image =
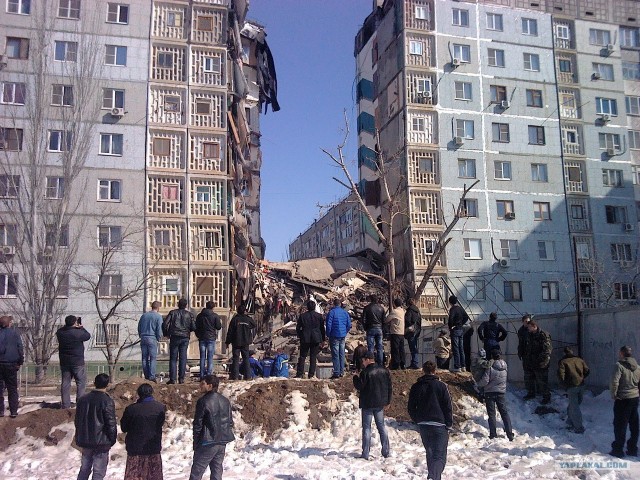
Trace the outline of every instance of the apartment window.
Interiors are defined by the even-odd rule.
[[[623,187],[623,177],[622,170],[612,169],[602,169],[603,177],[603,186],[616,187]]]
[[[615,282],[614,285],[614,293],[615,299],[620,300],[630,300],[636,298],[635,284],[631,283],[627,283]]]
[[[196,100],[195,106],[196,114],[209,115],[211,112],[211,104],[209,100],[205,99],[196,99]]]
[[[72,133],[70,132],[59,130],[49,130],[48,133],[49,138],[48,147],[49,152],[65,152],[71,150],[72,144]]]
[[[174,60],[174,54],[170,52],[159,52],[157,55],[156,67],[160,68],[164,68],[169,69],[173,68]]]
[[[98,246],[102,248],[106,248],[119,249],[122,247],[122,230],[120,226],[111,226],[99,225],[98,228]]]
[[[62,199],[64,195],[64,191],[65,181],[64,177],[55,177],[51,176],[46,178],[46,183],[45,198],[50,199]]]
[[[510,141],[509,136],[509,124],[503,123],[492,123],[492,142],[508,143]]]
[[[63,41],[55,41],[55,53],[54,58],[56,61],[69,62],[73,62],[77,61],[77,50],[78,46],[77,42]]]
[[[513,201],[505,200],[496,200],[497,216],[498,220],[499,219],[513,218],[514,212],[514,205]]]
[[[467,217],[478,218],[478,204],[477,199],[465,199],[463,202],[463,216]]]
[[[640,166],[638,165],[633,165],[631,166],[632,172],[632,184],[635,185],[640,185]],[[640,218],[640,215],[637,216]]]
[[[464,259],[482,259],[482,250],[481,239],[463,239],[464,251]]]
[[[518,259],[518,244],[517,240],[501,239],[500,242],[501,258],[505,258]]]
[[[428,20],[429,18],[429,9],[427,6],[423,6],[417,5],[419,6],[415,6],[415,11],[414,11],[416,20],[417,19],[424,20]]]
[[[474,122],[471,120],[456,120],[456,136],[458,136],[467,139],[474,139]]]
[[[628,135],[629,139],[629,148],[632,149],[640,149],[640,131],[632,130],[630,130]]]
[[[458,176],[461,178],[476,178],[476,164],[475,159],[458,159]]]
[[[421,56],[423,53],[423,42],[419,41],[411,40],[409,43],[409,53],[412,55],[416,55]]]
[[[220,158],[220,144],[211,142],[204,142],[202,148],[203,154],[203,158],[207,159],[214,158]]]
[[[504,50],[497,49],[493,49],[489,48],[488,51],[488,62],[489,66],[500,67],[505,67],[505,59]]]
[[[555,256],[554,241],[537,241],[538,258],[541,260],[555,260]]]
[[[628,115],[639,116],[640,114],[640,97],[634,96],[625,96],[626,111]]]
[[[623,78],[629,80],[640,80],[640,63],[624,61],[622,63]]]
[[[198,15],[196,19],[196,30],[201,31],[213,32],[214,19],[213,16],[207,15]]]
[[[162,200],[165,201],[172,202],[176,202],[180,201],[179,194],[179,184],[164,184],[161,186],[161,190]]]
[[[123,152],[123,135],[121,134],[102,133],[100,136],[100,154],[109,155],[114,155],[121,156]]]
[[[4,104],[21,105],[25,105],[26,88],[24,83],[8,82],[2,82],[2,88],[0,92],[0,103]]]
[[[634,27],[620,27],[620,43],[621,47],[636,48],[640,45],[638,32],[638,28]]]
[[[195,201],[201,203],[211,203],[212,196],[211,191],[211,187],[207,186],[197,186],[195,194]]]
[[[533,182],[541,182],[545,183],[548,182],[548,178],[547,165],[539,163],[532,163],[531,166],[531,178]]]
[[[511,161],[494,161],[494,178],[497,180],[511,180]]]
[[[431,79],[427,78],[418,78],[420,79],[415,79],[416,85],[416,92],[422,94],[430,93],[431,91]]]
[[[620,243],[616,244],[615,243],[610,245],[611,257],[614,262],[628,262],[632,261],[632,253],[630,244],[624,244]]]
[[[559,301],[559,283],[551,281],[541,281],[542,297],[542,301]]]
[[[20,184],[20,176],[16,175],[0,175],[0,198],[17,198]]]
[[[29,49],[29,39],[25,38],[7,37],[6,42],[5,54],[7,58],[12,59],[19,59],[21,60],[28,59]]]
[[[127,58],[127,46],[107,45],[106,44],[105,65],[118,66],[126,66]]]
[[[121,180],[104,179],[98,180],[98,201],[112,201],[119,202],[121,199]]]
[[[0,297],[8,298],[17,297],[18,274],[0,274]]]
[[[17,230],[16,225],[8,224],[0,224],[0,246],[16,246],[17,242]]]
[[[62,225],[59,229],[57,225],[45,225],[45,246],[53,248],[56,247],[69,247],[69,225]]]
[[[167,26],[170,27],[178,27],[178,28],[183,26],[183,14],[180,12],[168,12],[167,15]]]
[[[162,278],[163,290],[163,295],[179,295],[181,291],[181,280],[179,277],[169,276],[165,276]]]
[[[458,60],[462,63],[470,63],[471,59],[470,50],[470,46],[461,44],[453,44],[454,59]]]
[[[573,65],[571,60],[569,59],[559,59],[558,62],[558,68],[561,73],[573,73]]]
[[[609,98],[596,97],[596,114],[607,114],[613,116],[617,116],[618,113],[617,108],[617,100]]]
[[[22,14],[26,15],[30,14],[30,8],[31,0],[7,0],[7,13]]]
[[[612,148],[618,151],[622,150],[621,149],[620,136],[619,134],[606,133],[599,133],[599,143],[600,149],[607,149]]]
[[[568,180],[571,182],[581,182],[583,181],[582,176],[582,170],[580,166],[575,165],[572,165],[565,167],[565,169],[567,173]]]
[[[125,104],[125,90],[121,89],[107,88],[103,88],[102,107],[103,109],[124,108]]]
[[[487,29],[497,31],[503,31],[503,17],[501,14],[491,13],[487,13],[486,20],[487,18]]]
[[[221,73],[221,57],[204,57],[204,72],[209,73],[214,73],[218,74]]]
[[[491,103],[500,103],[505,100],[507,100],[507,90],[505,86],[495,85],[490,85],[490,99]]]
[[[73,106],[74,102],[73,87],[72,85],[52,85],[51,105],[56,106]]]
[[[509,301],[511,302],[518,301],[522,301],[522,291],[521,282],[517,281],[505,281],[503,285],[504,285],[504,291],[503,289],[504,297],[505,301]]]
[[[594,73],[598,75],[600,80],[614,81],[614,75],[613,66],[609,64],[596,63],[592,63]]]
[[[627,214],[626,207],[620,206],[605,205],[605,210],[606,222],[610,224],[616,224],[627,223]]]
[[[571,33],[568,25],[559,23],[554,25],[556,37],[560,40],[570,40],[571,36]]]
[[[81,0],[59,0],[58,17],[62,18],[73,19],[80,19],[80,8]]]
[[[533,202],[534,218],[535,221],[541,221],[550,220],[550,202]]]
[[[529,145],[545,145],[545,132],[544,127],[540,126],[535,126],[529,125],[528,127]]]
[[[522,18],[522,35],[538,36],[537,20],[530,18]]]
[[[570,214],[572,219],[583,220],[585,217],[584,207],[581,205],[572,204],[570,207]]]
[[[170,138],[159,138],[157,137],[152,139],[152,154],[155,156],[163,156],[165,157],[170,155],[172,142]]]
[[[469,11],[464,9],[452,8],[452,24],[456,26],[460,26],[467,27],[469,26]]]
[[[528,89],[526,91],[526,96],[527,106],[534,107],[543,107],[542,94],[542,90]]]
[[[606,30],[596,29],[589,29],[589,43],[593,45],[604,46],[611,44],[611,35],[610,31]]]
[[[539,54],[523,53],[524,63],[524,69],[530,71],[540,71]]]
[[[129,10],[129,6],[127,5],[115,3],[108,3],[107,22],[109,23],[128,24]]]
[[[180,110],[180,97],[178,96],[173,96],[165,95],[164,98],[164,108],[165,112],[179,112]]]
[[[22,151],[23,130],[14,128],[6,128],[0,127],[0,150],[7,151]]]
[[[69,294],[69,275],[67,274],[65,275],[57,275],[57,285],[54,286],[55,290],[55,298],[68,298]]]
[[[98,285],[98,298],[116,298],[121,296],[122,290],[122,275],[103,275],[100,279]],[[98,339],[96,339],[96,343],[98,343]]]
[[[414,117],[412,118],[411,127],[412,131],[418,132],[422,132],[425,131],[426,126],[425,119],[426,118],[420,117]]]
[[[472,100],[472,84],[468,82],[455,82],[455,99],[461,100],[465,100],[469,101]]]
[[[480,280],[470,279],[465,282],[467,301],[480,300],[485,300],[486,296],[486,289],[484,280]]]
[[[171,234],[170,230],[166,229],[156,229],[154,233],[154,242],[156,247],[169,247],[171,243]]]

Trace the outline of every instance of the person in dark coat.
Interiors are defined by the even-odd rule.
[[[436,364],[428,360],[423,366],[424,375],[417,380],[410,390],[408,402],[408,412],[412,420],[418,425],[422,442],[426,451],[426,457],[429,479],[440,480],[446,464],[449,430],[453,427],[452,401],[446,384],[440,381],[435,374],[436,370]]]
[[[377,295],[371,295],[369,304],[364,307],[362,315],[362,324],[366,334],[368,351],[375,353],[376,363],[380,366],[384,366],[383,326],[385,315],[385,310],[383,306],[379,304]]]
[[[567,427],[574,432],[580,434],[584,433],[584,429],[580,407],[583,400],[583,396],[585,388],[584,381],[590,372],[589,368],[582,358],[574,354],[570,347],[564,347],[564,357],[559,361],[558,368],[558,378],[561,384],[567,391],[568,400],[567,417]]]
[[[449,328],[452,345],[453,363],[454,363],[452,371],[455,372],[466,371],[466,366],[463,340],[464,332],[464,326],[470,318],[462,307],[458,303],[458,299],[454,294],[449,297],[450,308],[448,318],[448,328]]]
[[[189,480],[201,480],[208,465],[211,472],[210,480],[222,480],[223,464],[225,454],[226,444],[234,440],[232,411],[230,401],[218,392],[219,378],[213,375],[208,375],[200,383],[200,390],[204,395],[197,400],[193,424],[193,442],[194,456]]]
[[[320,350],[320,344],[325,342],[326,336],[324,320],[321,314],[315,312],[316,304],[312,301],[307,301],[307,312],[300,315],[297,321],[296,330],[300,343],[300,353],[297,366],[296,377],[303,378],[306,358],[309,354],[310,359],[309,364],[308,378],[314,377],[316,372],[317,356]]]
[[[525,375],[529,375],[533,379],[527,386],[528,392],[524,399],[527,400],[535,398],[536,391],[542,395],[542,404],[550,403],[551,395],[548,382],[548,372],[552,349],[551,336],[546,332],[542,331],[534,321],[530,321],[527,326],[528,331],[526,345],[524,355],[524,361]],[[535,385],[535,390],[530,389]]]
[[[418,348],[418,341],[420,337],[421,331],[422,318],[419,308],[414,303],[413,298],[408,298],[406,302],[407,306],[405,313],[405,326],[404,337],[407,342],[411,356],[410,369],[419,369],[418,358],[419,353]]]
[[[87,330],[81,325],[81,317],[77,317],[69,314],[65,319],[65,326],[57,330],[56,335],[58,342],[60,368],[62,377],[61,388],[61,408],[66,409],[71,407],[70,395],[71,385],[71,379],[74,378],[76,385],[76,404],[80,397],[84,395],[86,387],[86,375],[84,355],[84,342],[89,340],[91,336]]]
[[[187,309],[188,301],[183,298],[178,301],[178,309],[171,310],[163,322],[163,333],[171,339],[169,343],[170,357],[170,380],[166,384],[184,383],[187,361],[187,351],[189,344],[191,332],[196,330],[195,316]]]
[[[630,432],[630,436],[626,444],[626,454],[630,456],[637,456],[640,425],[638,411],[640,392],[640,368],[636,360],[632,355],[631,347],[625,345],[619,349],[618,360],[614,367],[610,382],[610,392],[614,402],[614,417],[613,421],[614,431],[614,440],[611,445],[612,449],[609,454],[622,459],[625,454],[623,449],[628,425]]]
[[[242,356],[242,371],[245,380],[251,380],[251,373],[249,347],[253,341],[255,330],[257,325],[253,319],[245,314],[246,311],[244,305],[240,305],[237,310],[237,314],[230,321],[225,341],[227,348],[232,344],[232,365],[230,375],[230,380],[235,380],[239,379],[240,363],[240,356]]]
[[[163,480],[161,452],[162,430],[166,414],[166,407],[153,398],[153,389],[150,384],[144,383],[137,388],[138,399],[135,403],[126,407],[121,419],[121,430],[126,434],[125,443],[127,454],[126,470],[124,480]]]
[[[518,341],[517,353],[519,359],[523,365],[524,384],[527,391],[536,391],[535,384],[535,379],[530,372],[525,369],[524,362],[524,357],[526,349],[526,344],[528,337],[528,325],[531,320],[531,314],[525,314],[522,318],[522,324],[517,331]]]
[[[497,438],[496,419],[496,405],[502,419],[505,431],[509,441],[513,441],[514,437],[510,418],[506,404],[505,397],[507,382],[507,365],[505,361],[501,359],[501,355],[499,349],[494,349],[491,353],[491,358],[493,362],[490,367],[485,370],[483,376],[478,382],[478,386],[482,388],[485,400],[488,417],[489,430],[490,432],[489,439]]]
[[[222,329],[222,324],[219,316],[213,310],[214,306],[214,302],[208,301],[205,306],[196,318],[196,328],[195,333],[199,341],[200,363],[200,381],[205,376],[213,373],[213,368],[216,342],[218,331]]]
[[[362,453],[360,458],[368,460],[371,442],[371,420],[374,419],[380,438],[383,458],[387,458],[390,453],[389,441],[384,422],[384,406],[391,404],[392,390],[392,385],[390,373],[386,368],[378,366],[374,360],[374,354],[368,351],[362,360],[364,368],[359,374],[353,376],[353,383],[359,394],[359,406],[362,412]]]
[[[81,465],[77,480],[88,480],[92,473],[92,480],[101,480],[105,477],[109,459],[109,450],[115,444],[117,437],[117,422],[114,402],[105,391],[110,381],[108,374],[98,374],[93,381],[96,389],[78,398],[75,417],[75,440],[78,447],[82,448],[82,456]]]
[[[24,349],[22,340],[20,335],[12,326],[12,316],[2,316],[0,319],[0,417],[5,416],[4,390],[6,385],[8,397],[9,409],[11,418],[16,418],[18,413],[19,399],[17,374],[24,361]]]
[[[497,323],[497,312],[491,312],[488,321],[482,322],[478,329],[478,337],[483,343],[484,350],[489,353],[496,349],[500,350],[500,342],[504,341],[507,337],[507,331],[503,326]]]

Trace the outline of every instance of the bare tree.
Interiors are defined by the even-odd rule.
[[[580,300],[593,300],[593,308],[608,308],[626,305],[637,300],[637,294],[635,288],[636,282],[640,274],[637,252],[635,256],[635,261],[630,260],[633,255],[630,247],[628,251],[616,251],[617,258],[616,263],[603,261],[593,258],[578,258],[579,274],[591,279],[589,297],[585,297],[586,292],[580,292]],[[619,248],[625,248],[621,244]]]
[[[64,50],[65,62],[54,62],[53,22],[56,16],[54,2],[42,1],[33,7],[31,38],[20,40],[21,62],[20,73],[11,74],[14,101],[4,111],[0,133],[0,148],[5,156],[0,165],[0,221],[4,243],[0,270],[5,276],[5,284],[14,300],[6,302],[7,308],[18,318],[24,330],[29,355],[36,364],[36,382],[44,379],[50,358],[55,351],[55,332],[64,309],[68,292],[68,276],[77,252],[79,234],[83,227],[77,216],[82,205],[80,192],[84,191],[81,174],[90,151],[100,99],[97,78],[101,75],[100,48],[96,37],[82,30],[84,23],[78,22],[77,31],[68,34]]]

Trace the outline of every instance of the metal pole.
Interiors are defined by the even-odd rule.
[[[582,357],[582,348],[583,344],[582,337],[582,322],[581,299],[581,292],[579,280],[579,274],[578,267],[579,263],[577,253],[577,244],[576,239],[574,236],[572,239],[573,252],[573,256],[575,261],[574,269],[575,275],[576,297],[577,330],[577,338],[578,356]]]

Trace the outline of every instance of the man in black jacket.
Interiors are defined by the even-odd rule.
[[[448,327],[450,331],[450,336],[452,344],[452,350],[454,365],[453,372],[465,371],[465,358],[463,341],[464,333],[464,326],[469,319],[468,315],[462,307],[458,304],[458,299],[454,294],[449,297],[450,308],[448,318]]]
[[[483,347],[485,352],[489,353],[496,349],[500,351],[500,343],[506,339],[507,335],[506,329],[501,325],[497,323],[497,312],[491,312],[488,321],[483,321],[478,330],[478,336],[481,341],[483,341]]]
[[[317,361],[317,356],[320,350],[320,343],[324,342],[326,337],[325,326],[323,317],[315,311],[316,305],[314,301],[307,301],[307,311],[299,316],[297,323],[296,330],[300,343],[300,353],[297,366],[296,378],[303,378],[304,372],[304,366],[307,355],[310,356],[309,364],[308,378],[312,378],[315,374]]]
[[[170,338],[169,348],[170,350],[170,380],[167,384],[176,384],[176,378],[180,384],[184,383],[184,379],[187,361],[187,351],[191,332],[196,330],[196,327],[194,315],[186,309],[188,302],[183,298],[178,301],[178,309],[171,310],[163,322],[163,333]]]
[[[125,442],[127,457],[125,479],[132,478],[154,479],[162,477],[162,463],[161,454],[162,430],[166,414],[166,406],[153,399],[153,387],[147,383],[143,383],[137,389],[138,399],[135,403],[126,407],[121,419],[121,429],[126,435]]]
[[[531,314],[525,314],[522,318],[522,324],[517,332],[518,340],[518,344],[517,351],[519,360],[523,362],[524,381],[525,387],[529,392],[536,392],[535,378],[532,373],[532,372],[526,369],[524,359],[528,337],[528,325],[531,320]]]
[[[390,453],[389,441],[384,422],[384,413],[383,408],[391,403],[392,391],[392,385],[390,373],[387,369],[376,364],[374,360],[374,354],[368,351],[362,360],[364,368],[359,375],[354,375],[353,380],[354,387],[359,391],[359,406],[362,411],[362,454],[360,458],[368,460],[371,442],[371,420],[374,419],[380,438],[383,457],[387,458]]]
[[[4,416],[5,407],[4,398],[4,388],[7,387],[10,415],[11,418],[16,418],[19,404],[18,384],[17,373],[24,361],[24,352],[23,343],[19,333],[12,326],[12,316],[2,316],[0,319],[0,417]]]
[[[105,477],[109,458],[109,450],[115,444],[117,436],[117,423],[114,402],[105,391],[110,381],[108,374],[98,374],[94,380],[95,389],[78,399],[75,418],[75,440],[77,445],[82,448],[82,456],[81,465],[77,480],[88,480],[93,469],[92,480],[101,480]]]
[[[452,427],[453,423],[451,398],[446,384],[440,381],[435,374],[436,364],[428,360],[423,366],[424,376],[420,377],[410,390],[408,404],[408,412],[412,420],[418,424],[422,441],[426,451],[428,474],[428,478],[435,480],[440,480],[442,472],[445,468],[448,443],[448,432]]]
[[[208,375],[200,383],[200,390],[204,395],[197,401],[193,425],[193,442],[194,454],[191,472],[189,480],[201,480],[208,465],[211,472],[211,480],[222,480],[223,466],[226,444],[234,440],[232,412],[229,400],[217,392],[219,384],[219,378],[213,375]]]
[[[222,327],[220,318],[213,310],[214,306],[214,302],[208,301],[205,306],[196,318],[196,335],[199,340],[200,362],[200,381],[206,376],[213,373],[213,360],[215,353],[215,349],[217,337],[217,333]]]
[[[407,304],[407,308],[405,312],[405,331],[404,336],[407,341],[411,356],[411,363],[409,367],[411,369],[419,369],[418,360],[418,342],[421,332],[422,317],[419,308],[414,303],[413,298],[408,298],[406,302]]]
[[[244,313],[246,312],[244,305],[240,305],[235,316],[231,320],[229,324],[225,341],[227,348],[232,344],[232,363],[230,379],[235,380],[239,379],[240,357],[242,354],[242,370],[245,380],[251,380],[251,373],[249,347],[253,341],[256,325],[255,321]]]
[[[376,362],[380,366],[384,366],[384,358],[383,335],[382,328],[386,314],[383,306],[378,303],[378,299],[376,295],[371,295],[369,304],[363,308],[362,322],[366,335],[368,351],[374,353]]]
[[[70,408],[71,404],[70,398],[71,380],[73,378],[76,384],[76,403],[81,396],[84,395],[86,386],[86,374],[84,356],[84,342],[92,338],[87,330],[83,328],[80,317],[70,315],[65,318],[65,326],[57,330],[56,335],[59,346],[59,360],[62,379],[61,388],[61,408],[65,409]]]

